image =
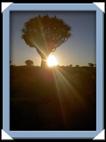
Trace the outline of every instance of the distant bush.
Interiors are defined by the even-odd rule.
[[[72,67],[74,65],[70,64],[69,67]]]
[[[94,64],[92,63],[88,63],[89,68],[90,67],[94,67]]]
[[[77,67],[81,67],[78,65],[74,66]]]
[[[31,60],[26,60],[25,63],[27,66],[33,66],[33,61]]]

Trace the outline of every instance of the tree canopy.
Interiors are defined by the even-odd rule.
[[[50,17],[47,15],[45,16],[38,16],[33,18],[26,22],[22,31],[23,32],[22,37],[26,43],[26,44],[30,46],[28,47],[32,47],[36,48],[37,52],[40,54],[41,58],[45,58],[47,56],[52,52],[56,50],[56,48],[60,46],[63,43],[69,38],[71,34],[70,29],[71,31],[71,27],[70,27],[66,24],[65,24],[63,20],[59,19],[55,16],[56,17]]]

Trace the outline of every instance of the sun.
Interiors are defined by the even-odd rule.
[[[47,63],[48,67],[54,67],[58,65],[58,62],[55,56],[51,54],[52,55],[49,55],[47,59]]]

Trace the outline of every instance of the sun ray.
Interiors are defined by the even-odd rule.
[[[86,103],[84,99],[79,92],[80,91],[76,89],[79,89],[77,88],[76,87],[73,83],[72,81],[69,81],[66,74],[67,74],[64,70],[59,68],[56,68],[52,70],[53,72],[54,79],[56,87],[57,93],[57,95],[59,102],[61,110],[62,117],[64,122],[65,127],[68,127],[67,121],[68,117],[68,114],[66,110],[65,109],[66,104],[64,103],[68,103],[70,105],[70,109],[72,109],[71,107],[75,106],[76,105],[72,105],[76,103],[77,100],[80,105],[81,106],[86,109]],[[75,109],[79,109],[77,107],[77,105]]]
[[[85,100],[84,99],[79,92],[81,91],[77,88],[76,87],[76,86],[71,75],[69,76],[66,74],[68,73],[64,72],[66,71],[61,68],[60,69],[56,71],[60,72],[58,73],[61,74],[61,78],[63,78],[63,83],[64,81],[66,85],[67,83],[67,86],[72,92],[75,98],[82,104],[86,106]],[[70,76],[70,81],[67,80],[66,77],[69,78]]]

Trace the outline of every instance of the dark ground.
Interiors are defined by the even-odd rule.
[[[95,67],[58,67],[57,69],[53,69],[41,70],[40,67],[15,66],[10,68],[10,126],[11,130],[96,130],[96,76]],[[55,74],[55,78],[54,75],[52,75]]]

